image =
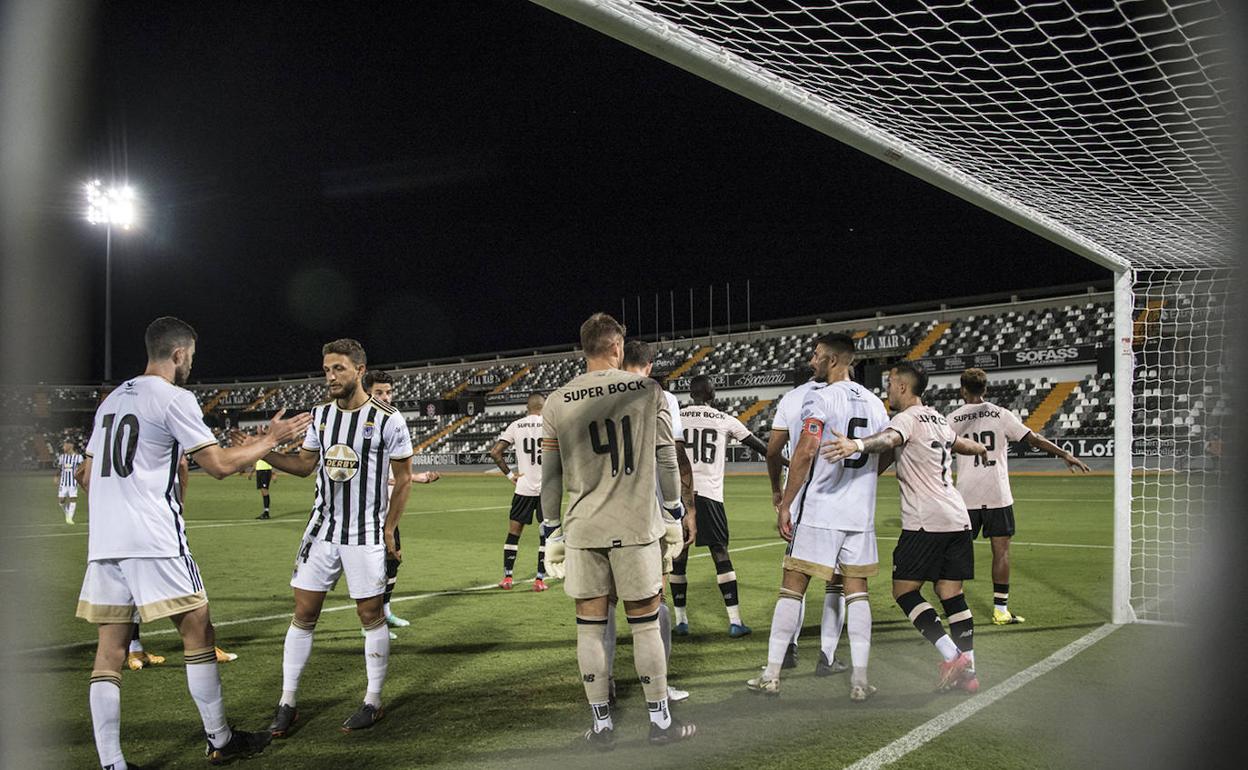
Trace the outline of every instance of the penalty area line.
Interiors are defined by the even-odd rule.
[[[897,761],[980,711],[1068,661],[1121,627],[1113,624],[1105,624],[988,690],[931,719],[895,741],[848,766],[845,770],[874,770]]]

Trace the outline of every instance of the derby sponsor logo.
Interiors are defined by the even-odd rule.
[[[325,451],[323,463],[327,475],[333,482],[346,483],[353,479],[358,474],[360,462],[358,454],[354,449],[345,444],[335,444]]]

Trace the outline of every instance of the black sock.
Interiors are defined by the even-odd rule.
[[[270,513],[270,499],[267,495],[262,497],[263,503],[263,513],[267,515]]]
[[[726,607],[737,606],[739,602],[738,593],[738,584],[731,560],[726,558],[721,561],[715,561],[717,576],[717,581]]]
[[[678,608],[685,608],[687,601],[687,579],[686,575],[687,565],[687,551],[673,561],[672,571],[669,576],[669,585],[671,590],[673,605]]]
[[[503,563],[505,576],[513,575],[514,565],[518,555],[518,544],[520,539],[519,535],[509,533],[506,538],[503,554]]]
[[[941,600],[949,625],[950,635],[961,652],[969,652],[973,650],[973,618],[964,594]]]
[[[993,597],[994,609],[998,609],[1003,610],[1007,609],[1009,593],[1009,583],[993,583],[994,596]]]
[[[896,602],[918,630],[928,641],[935,645],[945,634],[940,618],[932,606],[924,600],[920,592],[915,590],[898,597]]]
[[[386,571],[387,581],[383,596],[384,604],[388,605],[391,601],[393,591],[397,582],[397,573],[401,562],[388,558],[386,560]]]
[[[544,561],[546,542],[546,536],[540,532],[540,527],[539,529],[539,546],[537,554],[537,575],[539,579],[545,577],[545,565]]]

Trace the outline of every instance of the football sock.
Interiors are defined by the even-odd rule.
[[[668,578],[672,596],[676,624],[688,624],[687,609],[687,578],[686,574],[688,554],[687,548],[680,556],[673,560],[672,571]]]
[[[849,640],[852,668],[851,677],[851,685],[866,685],[871,639],[871,611],[867,592],[861,592],[844,597],[846,624]],[[832,656],[828,656],[830,662]]]
[[[606,726],[610,726],[609,697],[609,678],[603,628],[607,623],[607,617],[585,617],[577,615],[577,659],[587,699],[595,713],[595,730],[599,729],[598,725],[600,712],[604,715]]]
[[[75,514],[76,510],[76,502],[70,501],[66,506],[66,513],[70,520],[72,520]]]
[[[974,661],[973,642],[973,618],[964,594],[960,594],[942,601],[942,605],[945,611],[951,637],[960,651],[968,654],[972,661],[972,666]]]
[[[767,665],[763,675],[766,680],[779,678],[780,671],[788,645],[798,625],[802,594],[781,587],[774,611],[769,640]]]
[[[608,678],[613,677],[613,668],[616,651],[617,641],[616,610],[616,603],[609,603],[607,611],[606,623],[603,627],[604,653]]]
[[[392,596],[397,580],[397,575],[401,562],[387,557],[385,564],[386,572],[386,585],[383,593],[384,609],[384,613],[388,618],[391,614],[390,604]]]
[[[595,733],[608,729],[613,729],[613,724],[610,712],[610,707],[608,702],[590,704],[593,717],[593,729]]]
[[[667,682],[666,661],[656,612],[642,616],[626,616],[633,639],[635,669],[641,682],[645,698],[649,704],[663,703],[663,709],[666,714]]]
[[[946,661],[955,659],[960,653],[957,646],[949,636],[945,633],[939,617],[934,608],[924,600],[920,592],[916,590],[902,595],[896,601],[903,611],[923,636],[936,647]]]
[[[504,575],[509,576],[513,575],[514,565],[518,555],[518,544],[520,539],[519,535],[508,533],[503,549],[503,559]]]
[[[89,690],[89,700],[96,747],[100,762],[102,767],[112,766],[118,768],[126,768],[120,743],[120,693],[121,677],[120,672],[95,670],[91,675]]]
[[[671,614],[669,609],[665,602],[660,604],[658,615],[658,621],[660,630],[660,634],[664,648],[664,657],[665,661],[670,661],[671,649],[671,631],[672,627]]]
[[[842,630],[846,609],[846,600],[843,590],[843,585],[839,583],[826,583],[820,629],[821,643],[821,648],[829,663],[833,660]]]
[[[1009,583],[993,583],[993,590],[994,591],[993,598],[994,610],[1008,612]]]
[[[364,652],[366,665],[367,687],[364,702],[378,708],[382,705],[380,695],[387,673],[390,648],[389,630],[384,616],[365,628]]]
[[[129,645],[129,652],[134,653],[142,653],[144,650],[142,643],[139,639],[135,638],[136,639],[132,639]]]
[[[803,595],[801,602],[801,607],[799,613],[798,628],[790,642],[796,648],[805,621],[806,607],[805,595]]]
[[[189,691],[199,711],[206,736],[213,747],[218,748],[226,745],[233,735],[226,720],[215,648],[210,646],[205,648],[194,650],[184,650],[184,660]]]
[[[263,513],[267,516],[270,512],[270,499],[268,495],[262,496],[263,504]]]
[[[541,533],[541,529],[539,526],[539,545],[537,553],[537,579],[543,579],[545,576],[545,557],[546,535]]]
[[[666,729],[671,726],[671,718],[668,703],[668,698],[665,696],[658,701],[651,701],[647,700],[647,706],[651,723],[656,724],[659,728]]]
[[[730,558],[715,561],[717,576],[717,582],[723,598],[729,619],[732,624],[742,624],[739,606],[737,578]]]
[[[283,690],[280,703],[293,707],[297,705],[296,696],[302,671],[311,654],[315,623],[306,624],[297,619],[293,619],[285,637],[283,657]]]

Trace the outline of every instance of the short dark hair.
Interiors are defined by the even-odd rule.
[[[187,347],[195,342],[197,335],[193,328],[185,322],[171,316],[164,316],[156,319],[149,324],[145,332],[145,346],[149,360],[164,360],[171,357],[174,349],[181,347]]]
[[[693,377],[690,383],[690,395],[696,400],[706,402],[711,401],[715,395],[715,389],[709,377],[705,375],[700,375]]]
[[[617,336],[623,338],[626,334],[626,328],[607,313],[600,312],[592,315],[582,324],[580,331],[581,347],[586,357],[597,357],[607,354],[613,339]]]
[[[816,345],[822,345],[830,349],[837,354],[853,354],[855,351],[855,344],[852,337],[843,333],[827,333],[816,338]]]
[[[544,405],[545,399],[545,394],[535,392],[529,395],[526,401],[526,409],[532,409]]]
[[[348,356],[354,365],[358,366],[367,364],[367,358],[363,347],[358,341],[348,338],[343,338],[326,343],[322,349],[322,355],[337,354]]]
[[[793,372],[793,385],[801,385],[807,383],[814,375],[814,370],[808,365],[803,363],[796,366]]]
[[[623,368],[643,367],[653,362],[654,354],[654,345],[640,340],[631,340],[624,345]]]
[[[364,374],[362,382],[363,386],[366,391],[371,391],[374,385],[379,384],[394,384],[394,378],[389,372],[381,370],[369,370]]]
[[[970,394],[976,396],[982,396],[985,392],[987,388],[987,374],[983,369],[977,368],[968,368],[962,374],[960,378],[961,386]]]
[[[910,361],[903,360],[894,364],[892,368],[894,375],[898,374],[903,375],[910,379],[913,385],[912,390],[915,396],[921,396],[928,384],[928,374]]]

